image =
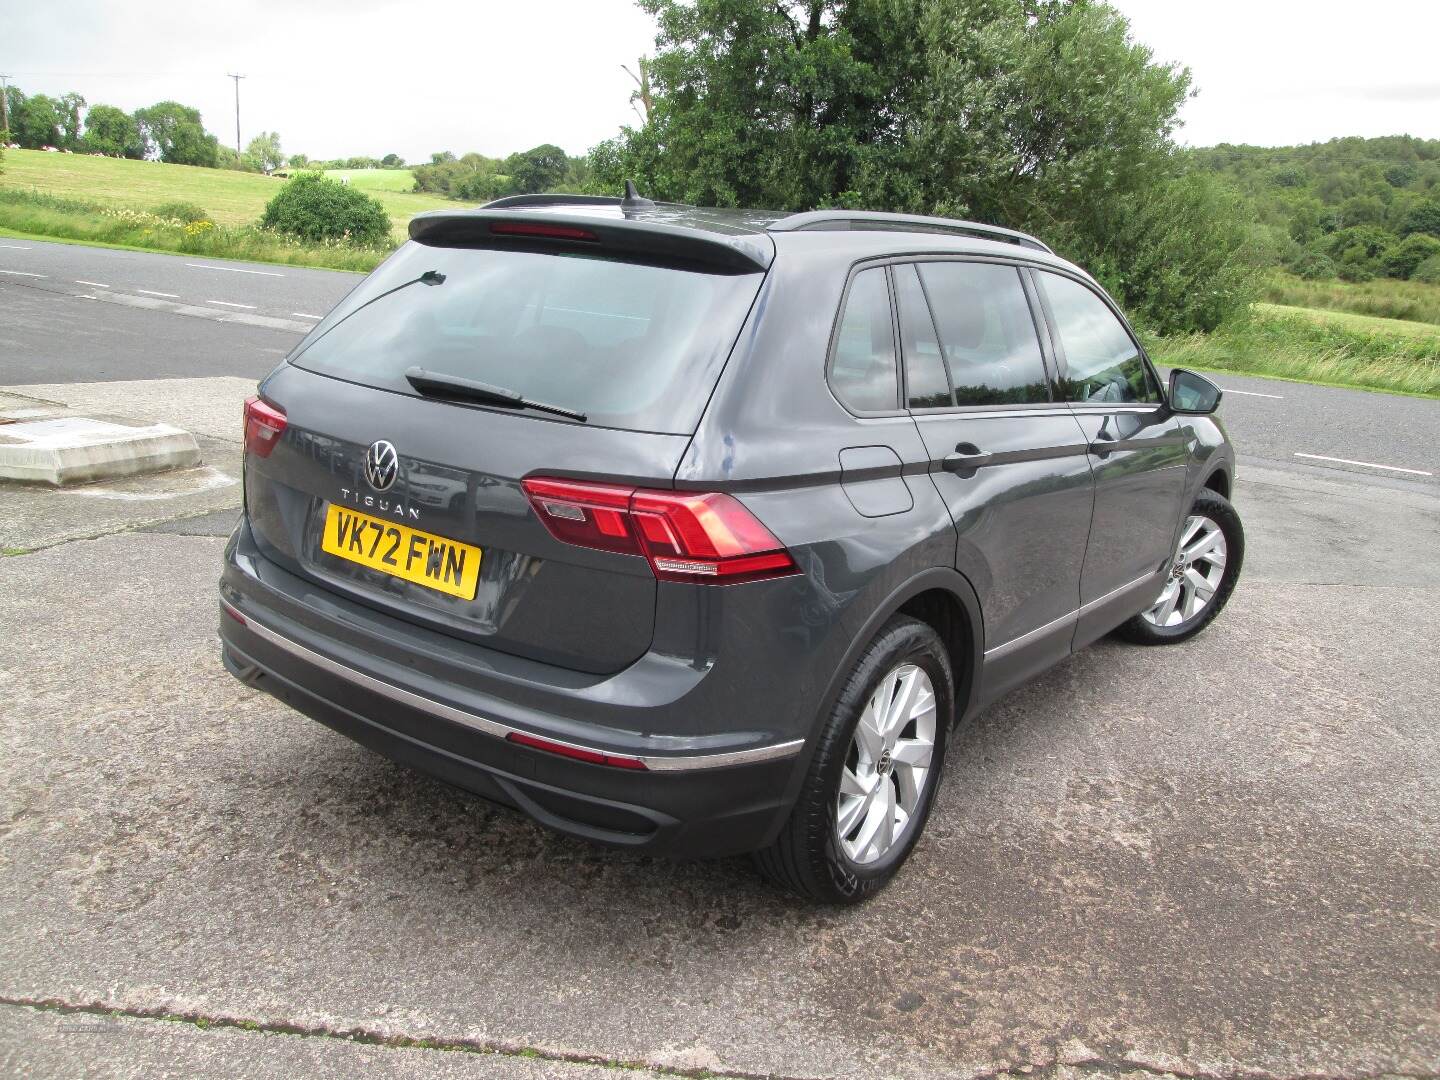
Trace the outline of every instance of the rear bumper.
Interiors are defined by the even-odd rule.
[[[594,740],[577,738],[572,717],[537,717],[532,710],[517,710],[523,720],[499,708],[471,709],[444,700],[431,680],[404,677],[405,667],[382,655],[359,653],[339,635],[332,636],[269,605],[262,587],[234,588],[236,567],[232,562],[222,586],[220,628],[226,668],[238,678],[379,753],[496,802],[519,809],[544,826],[601,843],[677,857],[732,855],[761,848],[772,840],[787,815],[801,743],[796,741],[738,748],[708,747],[677,751],[674,739],[630,734],[621,744],[614,729],[596,730]],[[642,758],[644,770],[593,764],[522,746],[506,739],[511,731],[557,740],[605,752]]]

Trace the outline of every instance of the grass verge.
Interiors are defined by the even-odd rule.
[[[1227,324],[1211,334],[1154,339],[1148,344],[1152,357],[1163,364],[1429,397],[1440,398],[1440,327],[1428,334],[1370,326],[1387,320],[1342,321],[1329,318],[1318,320],[1305,310],[1258,304],[1249,316]]]
[[[391,248],[362,248],[343,243],[311,244],[252,225],[231,226],[202,222],[187,223],[125,208],[53,196],[41,192],[0,189],[0,230],[37,237],[196,256],[368,272],[388,254]]]

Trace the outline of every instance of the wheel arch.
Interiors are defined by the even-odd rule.
[[[1202,489],[1209,489],[1227,500],[1231,498],[1232,482],[1229,472],[1225,466],[1221,465],[1208,474],[1202,484]]]

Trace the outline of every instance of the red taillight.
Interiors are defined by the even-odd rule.
[[[526,237],[533,237],[598,242],[598,236],[591,231],[574,227],[539,223],[495,222],[489,226],[492,234]]]
[[[268,457],[287,427],[287,419],[283,411],[257,397],[250,397],[244,404],[244,442],[246,451],[259,457]]]
[[[523,482],[524,489],[544,525],[558,540],[585,547],[646,557],[658,579],[696,583],[730,584],[797,572],[794,561],[775,536],[739,501],[723,493],[668,492],[534,477]]]
[[[632,757],[610,754],[557,742],[518,732],[510,732],[506,737],[508,741],[534,749],[594,764],[634,770],[645,770],[647,767],[641,759]]]

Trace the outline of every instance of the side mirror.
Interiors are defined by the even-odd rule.
[[[1222,391],[1218,386],[1200,374],[1184,369],[1173,369],[1169,378],[1169,404],[1172,412],[1190,415],[1208,415],[1216,412],[1222,397]]]

